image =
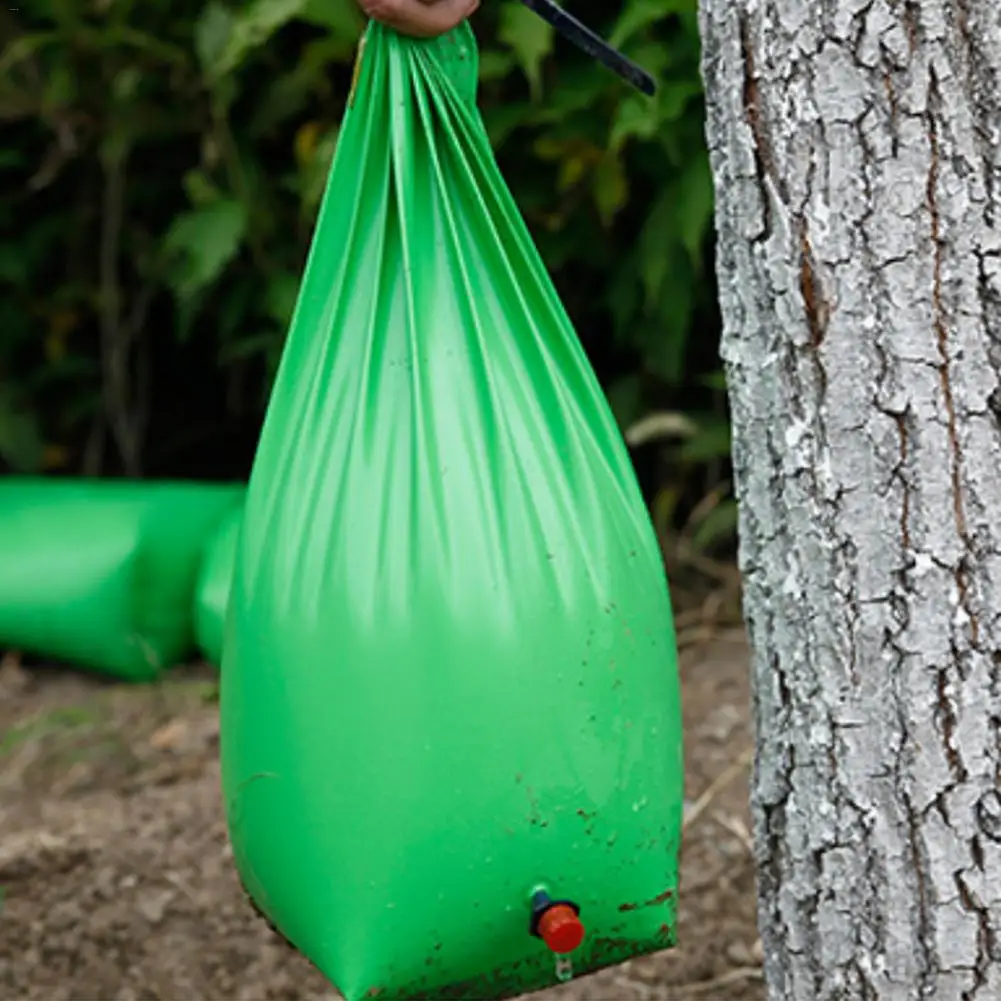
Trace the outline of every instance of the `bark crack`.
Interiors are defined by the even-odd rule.
[[[902,21],[911,55],[917,51],[919,40],[919,25],[918,4],[913,0],[908,0],[903,4]]]
[[[899,437],[899,461],[897,467],[898,479],[901,485],[901,507],[899,523],[900,527],[901,544],[905,552],[911,552],[912,548],[909,523],[910,523],[911,489],[906,471],[908,462],[909,444],[907,412],[893,415],[897,425]]]
[[[965,910],[975,916],[977,923],[976,947],[977,951],[973,969],[974,981],[969,990],[963,992],[961,1001],[976,1001],[984,987],[988,986],[989,981],[988,974],[995,948],[995,937],[989,909],[969,887],[965,879],[966,872],[960,869],[954,876],[960,902]],[[971,854],[976,858],[978,854],[983,858],[975,837],[971,846]]]
[[[975,815],[977,826],[984,837],[995,843],[1001,843],[1001,792],[992,789],[979,798],[975,808]],[[979,841],[975,842],[979,847]]]
[[[826,335],[830,313],[830,309],[819,278],[818,269],[809,238],[807,225],[804,218],[800,223],[800,247],[801,255],[800,278],[800,290],[804,303],[811,347],[815,350],[820,349]]]
[[[789,201],[785,183],[776,167],[773,148],[769,137],[757,79],[757,68],[749,18],[743,11],[739,17],[740,42],[743,59],[743,105],[746,120],[752,134],[755,176],[761,200],[764,225],[762,233],[757,242],[767,241],[772,233],[772,201],[769,189],[769,181],[783,202]]]
[[[938,197],[938,189],[941,153],[936,113],[941,106],[939,85],[935,68],[930,66],[928,109],[926,115],[930,147],[930,164],[926,192],[927,207],[929,212],[933,258],[933,286],[932,293],[933,321],[939,357],[939,370],[951,456],[951,476],[953,507],[956,530],[965,547],[966,553],[955,570],[955,578],[961,606],[966,614],[970,627],[972,647],[978,646],[980,630],[978,615],[972,601],[968,567],[972,546],[968,530],[963,493],[963,457],[959,438],[957,412],[952,382],[948,324],[942,290],[943,244]]]
[[[910,870],[913,874],[915,894],[915,927],[916,945],[921,953],[921,959],[917,966],[916,977],[919,985],[918,996],[931,996],[938,965],[935,947],[931,892],[926,875],[927,859],[922,836],[922,818],[909,790],[907,758],[914,744],[910,723],[902,690],[904,664],[908,658],[900,645],[900,638],[908,628],[910,618],[907,604],[902,607],[895,630],[886,632],[883,645],[894,654],[895,666],[891,671],[892,685],[899,737],[893,760],[893,780],[904,815],[904,822],[907,833],[905,851],[909,856]],[[905,574],[901,586],[905,592],[909,589]]]
[[[891,139],[891,153],[894,158],[899,155],[899,137],[898,120],[899,114],[898,99],[892,73],[886,69],[883,73],[883,82],[889,110],[889,128]]]

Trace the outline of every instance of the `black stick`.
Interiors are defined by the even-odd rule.
[[[566,11],[550,0],[520,0],[524,5],[541,17],[564,37],[645,94],[652,97],[656,90],[655,81],[647,72],[630,60]]]

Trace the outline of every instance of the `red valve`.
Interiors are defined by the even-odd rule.
[[[538,933],[552,952],[559,954],[571,953],[579,947],[584,938],[585,930],[577,914],[571,906],[557,903],[551,906],[540,916],[538,924]]]

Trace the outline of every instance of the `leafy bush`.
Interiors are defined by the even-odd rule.
[[[336,141],[362,19],[353,0],[36,0],[0,16],[0,114],[7,138],[0,155],[0,456],[11,468],[138,472],[150,469],[150,456],[203,433],[196,408],[160,400],[194,392],[220,399],[223,418],[256,428],[292,308],[316,210]],[[696,385],[696,377],[715,370],[717,326],[709,263],[711,184],[704,144],[695,0],[627,0],[615,15],[596,0],[579,0],[573,11],[659,78],[657,98],[646,99],[552,34],[548,26],[515,0],[500,0],[483,7],[473,20],[482,46],[481,107],[502,167],[624,426],[658,405],[709,410],[684,433],[685,448],[726,454],[726,438],[718,391]],[[192,357],[209,373],[185,377]]]

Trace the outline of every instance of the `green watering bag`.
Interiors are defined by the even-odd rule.
[[[243,486],[188,483],[68,480],[11,477],[0,481],[0,644],[137,681],[149,680],[192,653],[194,645],[194,589],[204,548],[213,532],[243,493]]]
[[[498,169],[476,107],[477,51],[467,25],[433,42],[409,40],[373,24],[367,32],[353,103],[346,116],[249,486],[233,581],[221,680],[223,786],[235,858],[245,886],[264,914],[337,985],[346,999],[503,998],[674,944],[682,795],[682,737],[671,608],[658,546],[621,437],[590,367]]]
[[[206,544],[195,590],[194,622],[196,643],[203,656],[212,664],[217,665],[221,663],[225,621],[229,598],[239,530],[243,516],[243,504],[237,504],[217,528]]]

